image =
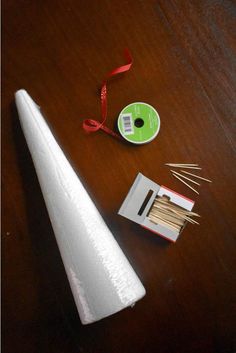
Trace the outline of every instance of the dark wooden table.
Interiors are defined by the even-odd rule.
[[[113,1],[77,1],[69,0],[55,1],[5,0],[2,7],[3,23],[2,167],[2,285],[3,353],[65,353],[69,352],[88,353],[187,353],[235,352],[235,238],[235,129],[236,67],[234,34],[236,10],[235,2],[227,0]],[[127,309],[101,321],[87,326],[81,326],[34,169],[19,123],[14,100],[14,91],[24,87],[42,108],[53,131],[74,168],[80,175],[99,210],[145,286],[148,294],[132,309]],[[202,216],[200,226],[188,225],[176,243],[171,244],[116,214],[130,186],[138,172],[195,200],[197,210]],[[149,103],[157,109],[161,118],[161,129],[157,138],[149,144],[137,147],[120,142],[102,132],[86,135],[81,127],[84,118],[100,119],[99,87],[106,72],[124,63],[122,51],[127,46],[133,55],[134,64],[130,72],[112,81],[108,87],[109,112],[107,125],[112,128],[122,107],[132,102],[141,101]],[[163,165],[167,162],[199,163],[203,169],[201,174],[213,180],[212,184],[202,183],[199,196],[173,178],[168,168]]]

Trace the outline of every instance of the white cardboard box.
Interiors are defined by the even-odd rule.
[[[193,210],[194,201],[184,196],[179,194],[164,186],[161,186],[139,173],[136,178],[118,212],[121,215],[137,223],[155,233],[173,242],[175,242],[185,226],[186,221],[180,231],[170,229],[162,225],[151,222],[148,217],[148,214],[152,206],[154,201],[157,196],[167,196],[171,202],[189,211]]]

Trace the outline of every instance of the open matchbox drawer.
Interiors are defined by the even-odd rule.
[[[182,231],[186,224],[186,220],[180,231],[170,229],[170,228],[160,224],[156,224],[149,220],[148,215],[156,197],[159,196],[167,196],[172,203],[179,206],[188,211],[192,211],[195,202],[175,192],[164,186],[160,186],[140,173],[139,173],[136,178],[125,199],[123,203],[118,212],[118,214],[131,220],[137,223],[155,233],[173,242],[175,242]]]

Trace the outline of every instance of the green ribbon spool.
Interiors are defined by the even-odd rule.
[[[118,118],[118,127],[119,131],[123,138],[130,142],[134,144],[144,144],[152,141],[156,137],[159,132],[160,128],[160,118],[156,110],[150,105],[145,103],[139,102],[135,102],[125,107],[121,112]]]

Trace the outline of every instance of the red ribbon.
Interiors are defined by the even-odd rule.
[[[102,83],[101,91],[100,95],[101,103],[101,112],[102,120],[101,122],[96,120],[90,119],[85,119],[83,122],[83,127],[86,132],[95,132],[99,130],[100,129],[116,138],[121,139],[122,139],[121,136],[116,133],[104,125],[106,121],[107,117],[107,81],[112,77],[116,75],[124,72],[129,71],[133,63],[133,61],[130,53],[128,49],[125,49],[124,54],[127,61],[127,64],[119,67],[115,69],[108,73],[105,79]]]

